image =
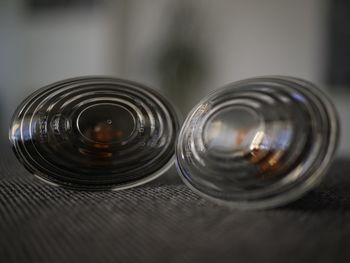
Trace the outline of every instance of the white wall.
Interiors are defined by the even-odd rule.
[[[296,76],[312,81],[327,92],[333,100],[339,112],[341,123],[341,136],[339,154],[350,155],[350,119],[347,115],[350,111],[350,93],[338,94],[324,84],[325,78],[328,30],[327,23],[327,1],[317,0],[266,0],[262,1],[256,0],[238,0],[234,1],[221,1],[223,5],[216,5],[217,1],[205,2],[208,6],[210,21],[209,26],[212,33],[208,39],[213,49],[213,61],[216,71],[213,80],[213,88],[229,82],[248,77],[271,74]]]
[[[324,79],[327,49],[327,1],[323,0],[229,0],[201,1],[194,0],[185,2],[195,3],[197,10],[197,18],[202,25],[193,32],[198,37],[198,41],[203,41],[208,49],[208,54],[212,71],[210,77],[197,96],[193,100],[194,104],[202,96],[211,90],[218,88],[230,82],[249,77],[265,75],[289,75],[307,79],[313,82],[323,89],[331,96],[338,108],[342,124],[342,134],[339,153],[343,155],[350,155],[350,138],[346,135],[350,133],[350,118],[346,117],[350,109],[350,95],[336,94],[324,84]],[[127,50],[130,74],[152,84],[158,85],[156,77],[147,71],[149,58],[153,55],[151,47],[161,40],[169,20],[169,9],[171,10],[175,2],[158,0],[141,2],[133,0],[129,19],[128,38],[129,45]]]
[[[121,31],[123,6],[121,1],[108,2],[94,9],[75,9],[32,15],[23,8],[24,1],[16,0],[1,1],[0,14],[0,37],[1,41],[0,50],[0,100],[2,113],[1,118],[7,125],[14,110],[25,97],[38,88],[56,81],[75,76],[101,74],[106,75],[119,75],[121,70],[120,59],[122,41],[119,41]],[[4,128],[0,131],[4,134]]]
[[[135,0],[105,1],[106,4],[92,11],[70,12],[34,17],[23,13],[20,0],[3,0],[0,4],[0,97],[2,117],[7,124],[14,109],[23,98],[35,89],[51,82],[73,76],[95,74],[109,74],[140,81],[158,88],[160,84],[151,64],[168,27],[171,12],[178,1],[164,0]],[[193,100],[193,104],[209,91],[236,80],[254,76],[272,74],[291,75],[311,80],[329,92],[339,110],[342,124],[342,136],[339,150],[343,154],[350,154],[350,119],[347,115],[350,110],[350,94],[336,94],[323,83],[324,78],[327,41],[327,0],[220,0],[213,1],[195,0],[183,1],[194,3],[197,11],[198,26],[192,29],[198,40],[207,48],[210,67],[212,71],[206,82]]]
[[[326,85],[324,76],[326,69],[328,33],[328,1],[320,0],[266,0],[262,1],[256,0],[236,0],[234,1],[220,1],[221,5],[217,5],[217,1],[206,1],[209,19],[208,32],[213,32],[207,40],[212,43],[213,61],[216,71],[213,80],[213,87],[217,87],[225,83],[240,79],[256,76],[272,74],[277,75],[289,75],[304,78],[313,82],[329,94],[338,110],[341,122],[341,135],[338,154],[350,156],[350,117],[350,93],[337,93]]]

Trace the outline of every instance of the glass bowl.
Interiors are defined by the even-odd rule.
[[[338,136],[338,120],[336,110],[326,95],[309,82],[300,79],[289,77],[268,76],[248,79],[232,83],[206,97],[195,106],[185,121],[179,135],[176,148],[176,162],[178,170],[185,184],[199,194],[214,201],[234,208],[245,209],[260,209],[280,206],[298,198],[319,183],[325,174],[330,164],[337,146]]]
[[[10,128],[9,136],[16,156],[29,171],[48,183],[74,189],[95,190],[116,190],[136,186],[147,182],[157,177],[166,171],[174,163],[174,146],[179,127],[177,115],[168,101],[157,92],[141,84],[125,80],[107,77],[80,77],[61,81],[45,87],[34,93],[24,100],[14,113]]]

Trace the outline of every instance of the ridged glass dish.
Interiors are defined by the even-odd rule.
[[[94,190],[123,189],[145,183],[159,176],[174,163],[174,146],[179,127],[177,115],[168,101],[157,92],[141,84],[125,80],[106,77],[81,77],[61,81],[43,88],[29,96],[17,109],[13,116],[10,128],[10,138],[15,154],[28,170],[39,178],[49,183],[75,189]]]
[[[330,164],[337,146],[338,136],[338,120],[336,111],[329,99],[311,83],[297,78],[268,76],[238,81],[212,93],[195,106],[185,121],[180,133],[176,148],[177,168],[183,180],[191,189],[207,198],[234,208],[245,209],[263,209],[282,205],[296,199],[319,183],[325,174]]]

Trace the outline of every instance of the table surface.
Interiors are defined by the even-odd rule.
[[[173,174],[169,174],[153,183],[136,188],[117,192],[79,192],[66,190],[48,185],[30,175],[17,161],[10,152],[4,151],[0,163],[0,262],[33,262],[37,263],[76,262],[262,262],[350,262],[350,160],[337,159],[332,166],[327,177],[321,185],[301,199],[285,207],[263,211],[235,211],[212,203],[196,195],[180,182]]]

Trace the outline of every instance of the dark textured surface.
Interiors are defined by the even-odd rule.
[[[265,211],[233,211],[211,203],[197,196],[178,181],[166,178],[151,184],[134,189],[117,192],[74,192],[50,186],[30,176],[17,162],[11,154],[5,151],[2,156],[0,182],[0,262],[33,262],[37,263],[72,262],[350,262],[350,166],[348,160],[337,160],[334,164],[323,184],[300,200],[286,207]]]

